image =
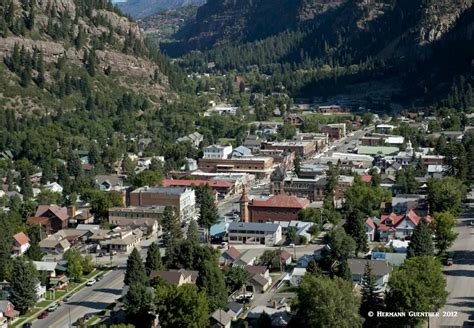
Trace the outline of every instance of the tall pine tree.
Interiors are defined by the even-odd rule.
[[[379,296],[379,293],[376,292],[376,283],[375,278],[373,274],[372,268],[369,263],[369,260],[367,262],[362,280],[362,292],[361,290],[362,296],[360,310],[361,316],[365,318],[364,327],[370,328],[373,327],[378,327],[380,324],[380,319],[368,315],[369,311],[375,312],[383,307],[383,303]]]
[[[147,255],[145,263],[145,267],[147,276],[149,276],[151,271],[156,270],[160,270],[162,267],[162,262],[161,257],[160,250],[157,244],[156,243],[152,243],[149,247],[147,253]]]
[[[430,228],[427,221],[423,218],[419,223],[414,230],[410,240],[410,243],[408,249],[407,256],[408,258],[416,256],[433,256],[434,250],[432,238]]]
[[[26,312],[35,305],[38,297],[36,293],[36,285],[38,274],[33,264],[24,260],[25,259],[21,257],[14,259],[11,277],[11,294],[10,299],[16,308],[22,313]]]
[[[127,262],[125,275],[124,282],[126,285],[130,285],[131,283],[142,282],[147,281],[147,277],[145,267],[143,263],[142,259],[137,249],[135,247],[128,258]]]

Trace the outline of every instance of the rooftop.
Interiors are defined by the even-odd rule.
[[[171,195],[180,195],[187,192],[192,191],[190,188],[182,187],[149,187],[145,186],[145,187],[138,188],[132,191],[131,193],[159,193]]]
[[[250,230],[258,231],[275,232],[281,227],[277,224],[267,223],[256,223],[248,222],[250,223],[238,222],[231,222],[229,225],[229,231],[232,230],[237,230],[237,231],[241,230],[245,231]]]
[[[253,200],[249,205],[253,207],[266,207],[289,208],[299,208],[301,209],[307,207],[310,203],[309,199],[303,198],[299,198],[295,196],[281,195],[276,195],[266,200]]]

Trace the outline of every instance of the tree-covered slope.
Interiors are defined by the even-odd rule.
[[[192,5],[200,5],[206,2],[204,0],[131,0],[124,2],[120,2],[117,4],[122,11],[130,15],[135,18],[144,18],[149,16],[161,10],[168,9],[178,8],[187,6]]]

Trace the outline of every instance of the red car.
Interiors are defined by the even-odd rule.
[[[49,313],[46,311],[42,312],[38,317],[38,319],[43,319],[47,317],[48,317]]]

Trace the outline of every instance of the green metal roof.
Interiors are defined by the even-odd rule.
[[[371,155],[390,155],[395,154],[399,152],[399,148],[397,147],[383,146],[359,146],[358,149],[358,154]]]

